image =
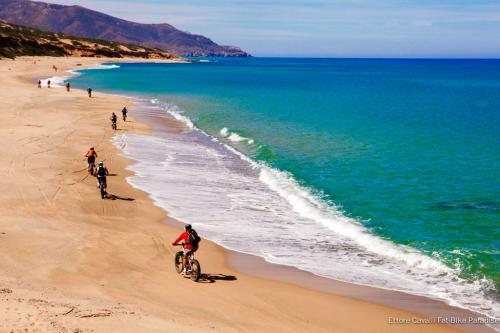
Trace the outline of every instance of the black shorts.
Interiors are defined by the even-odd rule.
[[[95,162],[95,156],[89,156],[87,159],[89,164],[94,164]]]
[[[198,246],[196,245],[195,247],[194,245],[192,249],[184,249],[183,252],[184,256],[188,256],[188,255],[197,251],[198,250]]]

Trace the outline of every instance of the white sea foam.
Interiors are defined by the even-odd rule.
[[[86,67],[81,70],[98,70],[109,69],[113,69],[120,68],[120,66],[115,64],[99,64],[99,63],[92,66]]]
[[[227,137],[229,135],[229,131],[228,128],[225,127],[221,129],[219,133],[222,137]]]
[[[191,120],[187,117],[182,114],[183,113],[177,106],[167,103],[162,103],[157,99],[150,99],[150,103],[154,105],[161,105],[163,109],[167,111],[173,118],[183,123],[188,127],[191,129],[195,129],[195,127]]]
[[[124,135],[115,138],[115,143],[122,149],[123,153],[137,161],[131,168],[137,175],[128,179],[131,184],[150,193],[155,203],[180,220],[194,224],[201,234],[230,249],[260,256],[270,262],[293,266],[323,276],[350,282],[402,291],[434,298],[496,318],[500,318],[500,306],[497,301],[486,297],[484,291],[492,286],[491,281],[484,279],[470,283],[459,278],[459,269],[451,269],[437,259],[406,246],[398,245],[373,234],[356,220],[343,214],[339,208],[323,200],[310,189],[299,184],[290,174],[256,162],[215,138],[211,138],[198,129],[189,121],[192,133],[158,133],[154,136]],[[178,108],[154,100],[155,107],[141,109],[137,114],[158,117],[172,117],[186,123],[186,118]],[[229,139],[236,133],[224,127],[218,134],[229,143],[242,141]],[[166,112],[157,105],[165,106]]]
[[[101,64],[96,64],[93,66],[87,67],[80,69],[71,69],[64,72],[70,75],[55,76],[39,80],[42,82],[42,86],[46,87],[49,80],[51,83],[51,87],[56,88],[63,88],[66,81],[77,76],[81,75],[80,70],[105,69],[111,69],[120,68],[120,66],[112,64],[111,65]]]
[[[230,141],[236,143],[246,142],[246,143],[250,145],[255,143],[253,139],[242,136],[236,132],[232,131],[229,131],[228,128],[224,127],[219,132],[219,134],[224,138],[226,138]]]
[[[246,140],[247,139],[241,136],[236,133],[234,133],[234,132],[229,135],[228,139],[233,142],[242,142]]]
[[[189,127],[189,128],[194,129],[195,126],[189,118],[182,115],[181,112],[180,112],[174,108],[172,108],[167,110],[175,119],[182,122]]]
[[[41,79],[40,81],[42,82],[42,86],[46,87],[48,85],[48,81],[52,82],[51,83],[51,88],[60,88],[64,87],[64,83],[74,75],[74,74],[69,71],[66,71],[72,75],[58,76],[56,76],[50,77],[46,79]]]

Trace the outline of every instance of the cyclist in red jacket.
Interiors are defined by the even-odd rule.
[[[186,272],[186,263],[188,255],[197,251],[198,249],[198,244],[200,239],[196,232],[189,223],[184,228],[185,231],[179,235],[179,236],[171,245],[177,245],[180,241],[184,241],[183,265],[183,269],[182,273],[185,274]]]

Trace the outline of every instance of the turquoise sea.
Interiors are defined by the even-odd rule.
[[[294,266],[331,278],[425,295],[499,318],[500,258],[500,131],[500,60],[418,60],[249,58],[245,59],[208,59],[202,62],[179,64],[119,64],[106,70],[83,70],[81,75],[70,80],[75,87],[132,95],[142,100],[143,107],[132,111],[132,115],[167,117],[185,122],[192,129],[182,134],[157,134],[151,138],[119,134],[116,141],[126,154],[139,162],[131,168],[139,175],[129,180],[132,184],[150,192],[155,201],[175,216],[192,223],[208,237],[229,248],[262,256],[269,261]]]

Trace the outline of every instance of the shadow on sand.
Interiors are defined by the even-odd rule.
[[[202,274],[199,281],[197,282],[204,283],[214,283],[217,281],[236,281],[237,277],[232,275],[218,274]]]
[[[107,197],[107,199],[112,200],[118,200],[131,201],[135,201],[135,199],[133,198],[123,197],[113,194],[108,194]]]

